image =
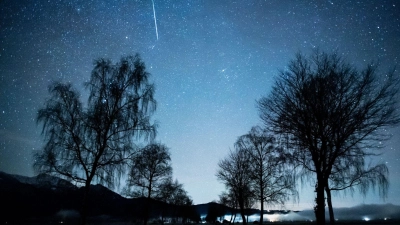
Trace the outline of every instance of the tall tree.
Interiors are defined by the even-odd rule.
[[[283,205],[285,201],[289,199],[291,195],[296,193],[295,188],[294,172],[289,170],[289,166],[285,162],[280,147],[278,147],[275,137],[266,130],[258,126],[252,128],[249,133],[238,138],[236,144],[237,148],[245,151],[249,155],[250,159],[249,163],[250,165],[253,190],[256,198],[260,203],[261,209],[260,220],[260,224],[263,224],[264,203],[271,204],[278,204]]]
[[[83,107],[80,96],[71,84],[55,83],[49,87],[50,97],[43,108],[38,111],[37,122],[42,124],[42,132],[45,142],[43,150],[35,153],[35,160],[34,167],[37,172],[51,174],[84,184],[85,192],[82,210],[82,225],[86,222],[86,207],[90,184],[94,181],[104,183],[111,186],[117,181],[123,171],[126,161],[135,152],[135,146],[133,142],[133,137],[151,137],[155,136],[156,126],[150,122],[150,117],[156,109],[156,102],[153,97],[154,93],[154,85],[149,82],[150,74],[146,72],[145,65],[139,55],[123,57],[118,64],[113,64],[110,60],[102,59],[96,60],[90,79],[85,85],[90,95],[86,102],[88,107]]]
[[[219,168],[216,175],[218,179],[222,181],[228,189],[234,193],[239,206],[240,212],[244,225],[246,225],[246,216],[245,211],[246,207],[250,204],[253,194],[250,186],[251,182],[251,171],[249,162],[250,160],[249,155],[243,150],[236,148],[235,147],[235,151],[230,151],[228,157],[222,160],[218,164]]]
[[[140,150],[138,154],[133,158],[132,163],[131,169],[129,174],[128,185],[129,187],[133,187],[133,196],[138,197],[146,197],[147,199],[146,207],[145,211],[147,213],[144,218],[144,224],[146,225],[147,223],[149,211],[149,200],[158,196],[162,186],[165,182],[169,180],[172,175],[172,170],[170,154],[169,149],[165,145],[153,143],[148,145]]]
[[[384,74],[378,74],[376,65],[368,65],[362,72],[347,63],[336,54],[321,53],[316,51],[310,58],[299,54],[288,64],[288,70],[280,73],[269,96],[261,98],[258,103],[261,118],[267,126],[271,126],[275,132],[285,138],[289,148],[291,159],[302,166],[305,175],[314,175],[316,182],[315,188],[316,196],[315,216],[316,214],[317,224],[325,224],[325,190],[335,168],[341,160],[346,160],[359,152],[362,159],[376,155],[376,150],[380,147],[379,143],[390,138],[383,129],[396,125],[400,122],[399,115],[396,110],[399,86],[399,80],[394,77],[394,70]]]

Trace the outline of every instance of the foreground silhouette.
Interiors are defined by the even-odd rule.
[[[149,81],[149,73],[145,71],[145,66],[138,55],[121,58],[120,63],[114,64],[109,60],[103,59],[96,60],[90,79],[85,85],[86,89],[90,94],[84,107],[79,94],[70,84],[58,83],[52,84],[49,88],[50,97],[43,108],[38,111],[37,120],[43,127],[42,133],[45,143],[43,149],[35,154],[35,162],[34,167],[36,172],[50,174],[83,184],[85,189],[82,201],[82,208],[81,212],[82,224],[86,224],[87,205],[86,205],[91,182],[95,181],[111,186],[117,182],[120,174],[124,172],[126,164],[136,150],[133,141],[134,137],[152,138],[155,133],[155,125],[150,123],[150,117],[154,112],[156,103],[153,97],[154,93],[154,86]]]
[[[301,169],[301,175],[316,179],[315,187],[316,197],[315,214],[318,225],[325,224],[325,191],[332,185],[338,187],[343,184],[336,182],[340,179],[349,180],[344,176],[356,177],[360,175],[356,170],[367,171],[371,168],[364,168],[364,160],[368,157],[377,155],[376,150],[382,147],[381,143],[390,137],[383,129],[397,125],[400,121],[399,113],[396,109],[399,97],[399,79],[395,78],[394,70],[384,74],[378,74],[376,65],[368,65],[364,70],[360,71],[343,60],[336,53],[330,54],[317,52],[308,57],[298,54],[294,60],[289,63],[288,70],[280,73],[269,95],[260,99],[258,105],[261,118],[264,122],[266,127],[271,127],[272,131],[280,135],[286,146],[286,157]],[[387,186],[385,180],[388,176],[384,169],[374,177],[370,177],[371,181],[366,183],[371,185],[380,184],[383,192]],[[359,166],[352,166],[352,162],[357,162]]]

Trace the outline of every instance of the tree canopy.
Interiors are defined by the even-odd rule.
[[[295,188],[295,181],[293,173],[290,166],[285,161],[281,147],[278,144],[274,135],[258,126],[255,126],[246,134],[239,137],[235,144],[239,149],[244,150],[249,157],[250,174],[251,180],[252,190],[255,197],[259,202],[261,207],[260,224],[263,223],[264,204],[274,205],[275,204],[284,205],[285,202],[296,193]]]
[[[73,88],[72,84],[57,82],[49,86],[50,97],[38,112],[37,117],[37,122],[42,125],[42,134],[44,138],[45,144],[42,150],[35,153],[34,169],[39,173],[46,173],[58,176],[84,184],[86,196],[93,181],[104,183],[111,186],[117,182],[124,169],[128,159],[133,155],[136,150],[134,138],[154,138],[156,131],[156,126],[150,118],[156,108],[156,102],[154,98],[154,86],[149,80],[150,74],[146,72],[145,65],[139,55],[122,57],[119,63],[114,64],[109,60],[103,58],[96,60],[89,81],[85,84],[86,90],[90,93],[85,108],[77,90]],[[81,216],[85,219],[85,205]]]
[[[239,206],[241,217],[242,215],[243,224],[246,224],[245,209],[252,205],[254,197],[251,184],[251,168],[249,163],[250,159],[249,156],[245,150],[239,148],[235,148],[235,150],[229,152],[229,155],[218,163],[219,168],[216,175],[218,179],[224,183],[226,187],[234,193],[236,201]]]
[[[399,124],[398,101],[399,80],[395,75],[394,70],[384,73],[379,73],[377,65],[371,64],[362,70],[358,70],[335,53],[329,54],[316,51],[309,57],[298,54],[295,59],[289,62],[287,71],[281,71],[268,97],[263,97],[257,102],[261,118],[267,127],[271,127],[273,132],[280,135],[286,144],[290,159],[302,168],[303,175],[316,176],[316,202],[315,211],[318,224],[325,224],[325,199],[324,190],[331,178],[338,174],[334,171],[342,167],[341,163],[350,163],[353,156],[364,160],[377,154],[375,150],[381,147],[381,143],[391,136],[383,129]]]
[[[170,154],[169,149],[165,145],[161,144],[154,143],[148,145],[141,149],[135,157],[133,157],[132,164],[130,170],[128,182],[128,186],[133,187],[133,196],[137,197],[156,198],[160,194],[162,185],[171,179],[172,174],[172,170]]]

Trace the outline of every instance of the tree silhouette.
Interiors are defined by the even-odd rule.
[[[128,186],[133,188],[133,196],[138,197],[146,197],[147,200],[145,208],[146,214],[144,218],[144,224],[146,225],[147,223],[149,211],[149,200],[158,196],[162,186],[165,182],[169,180],[172,175],[172,171],[170,154],[168,149],[165,145],[159,144],[150,144],[145,147],[139,151],[139,152],[133,159],[128,181]]]
[[[214,224],[218,221],[218,218],[220,218],[224,216],[225,214],[225,210],[223,206],[215,202],[212,202],[208,204],[209,206],[207,211],[207,215],[205,219],[205,221],[209,223]]]
[[[341,178],[341,173],[335,173],[335,168],[340,169],[340,162],[351,162],[349,158],[356,156],[364,160],[368,157],[377,155],[375,150],[380,149],[380,142],[387,140],[390,135],[383,129],[399,124],[399,116],[396,110],[399,86],[399,82],[394,76],[394,70],[379,77],[376,65],[368,65],[364,70],[360,71],[348,64],[336,54],[320,53],[316,51],[309,59],[299,53],[294,60],[289,63],[287,71],[281,72],[275,83],[269,96],[259,99],[258,104],[261,119],[285,140],[292,160],[302,167],[303,175],[310,176],[314,175],[316,179],[315,191],[316,195],[315,213],[318,224],[325,224],[325,190],[333,172]]]
[[[295,180],[293,175],[293,171],[289,171],[288,167],[281,156],[283,151],[278,147],[274,136],[266,131],[257,126],[252,128],[248,134],[239,137],[236,143],[237,148],[245,151],[249,156],[250,161],[249,162],[251,171],[250,175],[252,180],[252,189],[254,192],[256,198],[261,204],[260,225],[263,221],[264,203],[271,204],[278,204],[283,205],[286,200],[288,200],[291,195],[296,193],[295,188]]]
[[[230,151],[228,157],[222,160],[218,164],[219,168],[216,175],[218,179],[222,181],[228,189],[232,191],[235,195],[237,202],[239,206],[240,212],[244,225],[246,225],[246,217],[245,210],[247,206],[251,205],[253,196],[253,193],[250,186],[251,182],[251,169],[249,164],[250,160],[249,156],[245,151],[241,149],[235,148],[235,151]]]
[[[199,218],[194,218],[193,212],[191,210],[191,206],[194,204],[191,198],[184,189],[182,184],[177,181],[179,180],[172,181],[172,177],[170,177],[160,184],[158,193],[156,199],[164,202],[169,204],[173,209],[173,215],[182,217],[184,222],[187,218],[196,220]],[[162,222],[164,222],[164,215],[162,215]]]
[[[244,211],[246,218],[246,223],[248,223],[248,220],[249,216],[253,214],[252,208],[256,202],[257,200],[255,193],[254,186],[253,188],[252,183],[251,183],[247,185],[246,185],[243,192],[244,193],[243,196],[245,196],[244,201]]]
[[[328,183],[325,188],[326,193],[330,219],[330,223],[334,225],[335,220],[331,198],[331,191],[349,191],[352,193],[354,192],[356,187],[365,197],[370,187],[378,186],[380,196],[384,198],[387,194],[389,184],[388,181],[388,167],[384,164],[379,164],[374,166],[370,165],[366,166],[364,159],[362,156],[362,152],[357,151],[351,156],[346,156],[346,158],[339,158],[333,167],[331,175]]]
[[[150,118],[156,107],[156,103],[153,97],[154,87],[149,81],[150,74],[146,72],[144,64],[138,55],[121,58],[120,63],[114,64],[109,60],[103,59],[95,60],[90,80],[84,85],[89,92],[89,97],[87,101],[87,107],[83,107],[80,96],[71,84],[55,83],[49,87],[50,97],[43,108],[38,111],[37,122],[42,124],[42,132],[45,142],[43,150],[35,153],[35,160],[34,167],[37,173],[46,173],[58,176],[84,184],[85,190],[82,211],[82,224],[86,223],[86,205],[90,184],[94,181],[104,183],[111,187],[117,181],[126,164],[126,160],[135,152],[133,137],[140,137],[149,138],[155,135],[155,125],[150,123]]]
[[[233,189],[229,189],[228,192],[221,192],[223,193],[219,196],[219,200],[218,203],[226,206],[230,208],[231,217],[229,222],[231,223],[235,220],[236,216],[236,213],[238,206],[237,200],[233,191],[231,190]]]

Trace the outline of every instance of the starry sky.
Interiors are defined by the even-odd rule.
[[[360,68],[370,61],[379,61],[383,73],[400,62],[400,1],[352,1],[346,0],[338,1],[312,0],[308,1],[226,0],[154,0],[154,8],[151,0],[72,0],[68,1],[56,0],[1,0],[0,5],[0,170],[8,173],[33,176],[32,163],[32,153],[43,145],[40,130],[35,121],[37,111],[48,97],[47,88],[52,81],[72,82],[81,92],[83,99],[86,95],[82,84],[89,79],[94,59],[102,57],[111,59],[115,62],[123,56],[139,53],[146,65],[156,86],[157,111],[152,118],[160,123],[157,140],[167,145],[171,151],[174,177],[182,183],[196,204],[206,203],[216,199],[225,188],[215,177],[218,161],[226,156],[238,137],[248,132],[252,126],[261,124],[256,107],[256,100],[268,94],[276,76],[299,51],[308,54],[315,48],[328,52],[336,49],[351,63]],[[363,203],[400,203],[400,127],[388,130],[394,137],[387,142],[382,155],[374,161],[387,163],[390,171],[390,190],[386,201],[381,200],[376,192],[364,198],[360,195],[336,195],[333,200],[334,207],[351,206]],[[289,209],[313,208],[313,183],[305,183],[300,189],[300,202],[288,202],[285,207]]]

